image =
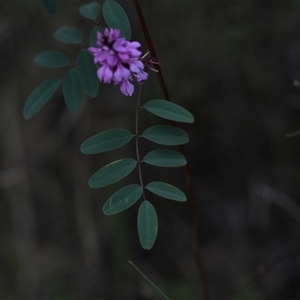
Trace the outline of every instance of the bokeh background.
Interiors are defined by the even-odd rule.
[[[190,143],[186,146],[193,179],[198,206],[203,262],[207,277],[207,287],[212,299],[300,299],[300,135],[289,139],[285,135],[300,128],[300,1],[254,1],[140,0],[153,39],[172,101],[180,104],[192,111],[196,120],[195,124],[182,127],[190,134]],[[128,263],[129,258],[141,269],[172,299],[202,299],[198,273],[192,251],[192,233],[191,216],[188,203],[178,203],[155,197],[149,199],[156,208],[159,220],[159,234],[155,245],[150,252],[140,248],[136,226],[137,204],[119,215],[108,217],[103,215],[102,206],[109,196],[127,183],[136,182],[138,175],[134,172],[120,183],[98,190],[91,190],[87,183],[90,176],[105,164],[122,157],[134,157],[134,144],[129,144],[121,149],[100,155],[85,156],[78,151],[81,143],[90,136],[107,129],[122,127],[133,131],[136,94],[130,98],[122,96],[117,87],[102,84],[99,96],[95,99],[85,98],[82,110],[77,114],[70,113],[65,106],[61,91],[34,117],[27,122],[22,116],[23,105],[32,90],[42,81],[55,76],[62,76],[67,69],[55,70],[44,69],[32,63],[36,54],[45,50],[62,50],[75,62],[81,47],[65,45],[54,40],[51,34],[61,26],[76,26],[87,36],[94,24],[78,14],[78,7],[90,1],[59,1],[58,13],[50,15],[41,1],[0,1],[0,4],[0,228],[0,299],[162,299],[153,289]],[[144,167],[145,182],[154,179],[167,181],[186,191],[183,169],[173,170]],[[132,1],[119,0],[131,20],[133,39],[141,41],[143,53],[148,50]],[[162,97],[156,76],[153,72],[143,91],[143,101]],[[141,122],[141,130],[162,121],[144,113]],[[140,149],[145,154],[153,145],[146,143]]]

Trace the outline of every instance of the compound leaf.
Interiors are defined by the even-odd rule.
[[[176,151],[172,150],[162,149],[158,149],[160,150],[154,150],[146,154],[143,160],[145,162],[151,165],[163,167],[178,167],[186,165],[186,158],[180,153]]]
[[[40,66],[50,68],[54,68],[66,66],[70,65],[70,62],[67,56],[63,53],[59,51],[55,51],[49,50],[50,51],[45,51],[41,53],[38,54],[34,59],[34,63]]]
[[[150,250],[153,246],[155,242],[157,236],[158,228],[158,222],[157,215],[155,209],[151,203],[146,200],[141,203],[141,204],[139,208],[138,215],[137,226],[138,224],[138,232],[141,245],[145,250]]]
[[[163,182],[161,182],[155,181],[157,182],[152,182],[147,185],[146,188],[153,193],[160,196],[165,198],[168,199],[182,202],[186,201],[186,197],[184,193],[181,190],[174,186]]]
[[[125,210],[131,206],[138,201],[142,194],[143,190],[141,186],[137,184],[131,184],[119,190],[109,198],[106,202],[103,207],[103,211],[105,215],[112,215],[120,212]]]
[[[53,78],[47,80],[43,82],[32,91],[25,104],[23,111],[23,115],[25,119],[28,119],[35,115],[50,99],[54,94],[60,85],[62,79],[58,78]]]
[[[189,139],[188,134],[183,130],[174,126],[164,125],[156,125],[146,129],[141,136],[149,140],[158,144],[165,145],[179,145],[188,143]]]
[[[99,3],[95,2],[91,2],[91,3],[84,5],[80,6],[79,9],[80,14],[84,17],[91,20],[96,20],[99,15],[101,11],[101,7]]]
[[[82,43],[83,39],[83,37],[81,31],[77,29],[78,28],[64,26],[55,31],[53,35],[56,40],[69,44],[78,44]]]
[[[93,154],[100,153],[116,149],[126,144],[132,139],[134,135],[129,131],[124,129],[111,129],[95,135],[89,138],[86,141],[85,140],[81,146],[81,152],[85,154]]]
[[[71,69],[65,74],[63,82],[63,94],[65,102],[67,106],[71,112],[78,112],[80,109],[82,105],[82,97],[81,86],[79,78],[78,73],[75,69]]]
[[[97,75],[96,67],[94,63],[92,55],[85,49],[82,49],[78,56],[77,63],[77,67],[79,75],[80,81],[87,95],[92,98],[96,97],[98,95],[99,85],[99,81]]]
[[[187,110],[181,106],[177,104],[164,100],[157,99],[149,101],[144,105],[145,109],[153,114],[166,119],[174,121],[188,123],[192,123],[194,122],[194,118],[192,114]]]
[[[115,1],[105,1],[102,8],[103,14],[104,19],[107,25],[111,28],[120,30],[122,36],[129,40],[131,39],[131,30],[130,23],[126,14],[122,7]]]
[[[126,159],[121,159],[117,161],[115,161],[105,166],[96,172],[89,180],[89,184],[91,188],[100,188],[109,185],[118,181],[125,177],[133,171],[137,164],[137,161],[133,159],[129,158],[124,158]]]

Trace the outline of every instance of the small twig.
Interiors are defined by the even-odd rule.
[[[160,295],[164,297],[164,299],[168,300],[172,300],[171,299],[167,297],[163,291],[159,288],[144,274],[133,262],[129,260],[128,262],[136,269],[139,274],[145,278],[148,282]]]
[[[200,284],[203,293],[204,299],[209,300],[210,298],[208,291],[207,284],[207,279],[205,270],[202,262],[201,253],[200,232],[200,228],[199,224],[197,204],[191,177],[191,172],[188,164],[184,167],[184,172],[189,195],[189,200],[192,220],[193,236],[193,251],[194,255],[200,278]],[[138,0],[133,0],[144,34],[152,57],[157,61],[159,61],[147,26]],[[157,68],[158,71],[157,74],[160,86],[164,96],[165,100],[171,101],[169,96],[165,82],[162,73],[160,65],[158,63]],[[179,149],[182,154],[187,158],[187,154],[184,146],[180,146]]]
[[[138,0],[133,0],[142,28],[148,45],[151,56],[158,62],[159,61],[149,32],[140,6]],[[166,86],[164,79],[162,75],[160,64],[156,65],[158,71],[157,74],[161,89],[166,100],[170,101],[170,100]]]

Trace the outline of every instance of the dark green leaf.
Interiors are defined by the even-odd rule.
[[[44,3],[48,12],[51,14],[55,14],[55,13],[57,9],[57,0],[43,0]]]
[[[65,75],[63,83],[63,93],[65,101],[65,102],[67,106],[71,112],[78,112],[80,109],[82,105],[82,98],[81,85],[79,79],[78,72],[74,69],[70,69]]]
[[[81,15],[88,19],[95,20],[96,20],[99,15],[101,11],[101,7],[99,3],[95,2],[91,2],[91,3],[84,5],[83,5],[79,7],[79,11]]]
[[[103,33],[104,31],[104,29],[103,28],[99,26],[95,26],[90,32],[89,39],[89,43],[91,47],[95,47],[96,46],[97,36],[97,32],[99,32]]]
[[[125,187],[119,190],[109,198],[106,202],[103,207],[103,211],[105,215],[112,215],[120,212],[125,210],[131,206],[141,197],[143,190],[141,186],[137,184],[133,184]]]
[[[109,27],[114,29],[118,29],[121,31],[121,35],[127,39],[128,40],[132,39],[131,38],[131,30],[130,23],[126,14],[122,7],[116,2],[114,1],[106,1],[103,5],[102,10],[103,12],[103,16],[106,23]]]
[[[151,165],[163,167],[178,167],[186,165],[186,160],[184,156],[180,153],[176,151],[172,150],[168,150],[162,149],[160,150],[154,150],[150,152],[144,157],[143,161]]]
[[[158,230],[158,222],[157,215],[155,209],[152,204],[148,201],[144,200],[141,204],[138,213],[138,218],[137,222],[138,228],[138,232],[141,245],[145,250],[150,250],[153,246],[155,242],[157,236]]]
[[[194,122],[194,118],[192,114],[184,108],[179,105],[176,104],[169,101],[157,99],[156,100],[152,100],[146,103],[144,106],[145,109],[153,114],[166,119],[174,121],[188,123],[192,123]]]
[[[183,130],[179,128],[173,126],[165,125],[155,125],[145,130],[142,135],[145,138],[153,142],[163,145],[179,145],[188,143],[189,139],[188,134]]]
[[[108,151],[119,148],[126,144],[132,139],[134,135],[129,131],[124,129],[111,129],[95,135],[87,139],[81,146],[81,152],[85,154],[93,154],[100,153]]]
[[[90,187],[93,188],[100,188],[109,185],[118,181],[130,174],[136,166],[137,162],[136,160],[130,158],[127,158],[116,161],[115,161],[105,166],[99,170],[90,178],[89,183]]]
[[[97,76],[96,66],[95,66],[92,55],[85,49],[82,49],[78,56],[77,65],[80,80],[83,87],[88,96],[92,98],[96,97],[98,95],[99,85],[99,80]]]
[[[83,38],[82,34],[77,28],[71,27],[66,27],[66,26],[60,28],[54,32],[54,38],[59,41],[62,42],[69,44],[78,44],[82,43]]]
[[[71,64],[67,56],[63,53],[58,51],[54,51],[50,50],[51,51],[46,51],[38,54],[34,59],[34,63],[40,66],[50,68],[54,68],[66,66]]]
[[[58,88],[61,82],[61,78],[53,78],[43,82],[32,91],[25,104],[23,111],[23,115],[25,119],[28,119],[35,115],[50,99],[54,94]]]
[[[147,185],[146,188],[155,194],[165,198],[173,200],[182,202],[186,201],[186,197],[184,193],[179,189],[174,186],[163,182],[157,182],[159,181],[155,182],[152,182]]]

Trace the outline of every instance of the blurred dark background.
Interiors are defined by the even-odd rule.
[[[197,198],[202,247],[202,257],[208,280],[207,286],[212,299],[300,299],[300,136],[286,139],[285,135],[300,128],[300,1],[152,1],[140,0],[160,60],[171,99],[192,111],[196,120],[195,124],[182,126],[191,135],[187,150]],[[153,289],[128,263],[128,258],[142,269],[171,299],[202,299],[197,270],[192,252],[192,229],[189,203],[178,203],[151,196],[150,200],[157,209],[159,221],[159,235],[152,251],[145,251],[140,247],[136,227],[137,204],[125,212],[109,217],[103,215],[102,206],[109,196],[127,183],[135,183],[138,175],[134,172],[120,183],[98,190],[91,190],[87,183],[90,176],[105,164],[122,157],[134,157],[134,144],[129,144],[121,149],[104,154],[89,156],[82,155],[78,149],[87,137],[107,129],[119,127],[134,130],[134,108],[137,94],[130,98],[122,96],[117,87],[102,84],[99,96],[95,99],[85,98],[82,110],[77,114],[70,113],[65,106],[61,91],[31,120],[25,121],[22,116],[23,105],[31,91],[42,81],[57,75],[62,76],[67,69],[51,70],[35,66],[32,62],[36,54],[45,50],[62,50],[75,62],[81,47],[65,45],[54,40],[51,34],[62,25],[80,27],[86,38],[93,24],[79,15],[77,7],[90,1],[60,1],[57,13],[53,16],[47,13],[42,1],[0,1],[0,97],[0,299],[162,299]],[[183,170],[148,168],[144,167],[145,180],[165,180],[186,191]],[[134,40],[140,40],[144,52],[148,51],[132,1],[119,0],[130,18]],[[144,88],[143,101],[162,97],[156,76],[153,72]],[[141,130],[160,121],[145,113],[142,117]],[[140,151],[145,154],[152,145],[146,142]]]

